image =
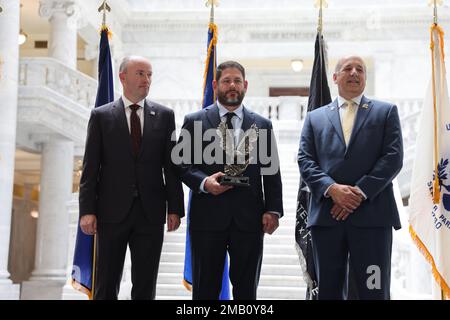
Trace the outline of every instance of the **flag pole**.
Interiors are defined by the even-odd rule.
[[[109,5],[108,5],[106,0],[104,0],[100,7],[98,8],[98,12],[102,12],[103,10],[102,26],[102,30],[106,28],[107,28],[106,23],[106,11],[111,12],[111,9]]]
[[[210,42],[208,48],[205,68],[204,79],[203,91],[205,90],[207,83],[206,84],[208,67],[210,59],[213,59],[214,63],[213,70],[213,80],[217,79],[216,78],[216,71],[215,58],[216,52],[211,52],[215,47],[217,43],[217,27],[214,21],[214,7],[219,5],[219,0],[207,0],[204,5],[207,7],[211,6],[210,13],[209,31],[213,32],[213,37]],[[202,106],[203,106],[204,101],[204,97],[203,95]],[[216,99],[215,93],[213,100],[217,100]],[[212,53],[215,57],[210,57]],[[204,96],[204,91],[203,94]]]
[[[442,0],[433,0],[433,26],[436,27],[438,26],[438,12],[437,8],[438,4],[442,6]],[[436,201],[440,195],[439,191],[438,178],[436,173],[436,175],[433,192],[434,200],[435,204],[437,202]],[[433,65],[433,98],[434,110],[436,114],[436,103],[435,85],[434,66],[434,62]],[[443,289],[440,285],[440,288],[441,300],[445,300],[445,294]],[[437,129],[435,124],[435,138],[437,133],[436,131]],[[432,52],[432,61],[434,61],[434,57]],[[435,156],[437,163],[439,163],[439,161]],[[436,146],[435,148],[435,153],[437,153]],[[437,169],[437,164],[436,166],[436,171],[434,172],[438,172]],[[435,121],[436,119],[436,115],[435,116]],[[430,3],[431,5],[431,0]]]
[[[208,7],[209,6],[211,6],[210,13],[210,23],[213,24],[214,22],[214,8],[217,4],[218,6],[218,0],[209,0],[204,4]]]
[[[439,24],[438,23],[437,10],[437,0],[433,0],[434,4],[434,8],[433,19],[435,25]]]
[[[437,117],[436,94],[435,85],[436,87],[435,78],[435,69],[433,48],[434,44],[433,35],[433,30],[438,26],[437,7],[438,3],[442,4],[442,0],[429,0],[429,5],[433,4],[433,25],[431,29],[431,47],[432,55],[431,53],[432,69],[432,84],[433,100],[433,104],[434,108],[433,109],[435,122],[434,129],[434,141],[435,139],[434,148],[434,152],[436,164],[435,168],[435,172],[438,173],[438,166],[439,162],[438,155],[438,149],[439,147],[437,139]],[[433,185],[433,201],[435,204],[439,203],[440,197],[440,190],[439,179],[438,174],[435,174]]]
[[[433,3],[434,6],[433,11],[433,22],[436,27],[438,24],[437,7],[437,0],[434,0]],[[445,296],[442,287],[441,288],[440,292],[441,294],[441,300],[445,300]]]
[[[93,254],[92,252],[93,258],[92,279],[92,283],[91,294],[90,299],[93,300],[94,296],[95,283],[96,263],[96,243],[97,243],[96,239],[97,235],[95,234],[94,233],[93,246]],[[98,9],[98,13],[99,12],[103,11],[102,24],[101,28],[102,32],[104,30],[108,31],[108,27],[106,25],[106,11],[110,12],[112,10],[111,9],[107,3],[106,0],[104,0],[102,4]]]
[[[315,0],[315,7],[318,7],[319,9],[318,22],[317,33],[318,31],[319,35],[322,35],[323,27],[323,10],[324,6],[326,9],[328,5],[327,2],[327,0]]]

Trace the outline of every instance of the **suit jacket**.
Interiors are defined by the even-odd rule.
[[[393,191],[392,181],[402,168],[403,150],[401,128],[396,105],[374,100],[370,100],[363,96],[356,115],[354,124],[348,147],[346,147],[342,131],[337,100],[329,104],[308,113],[303,127],[298,156],[298,161],[301,175],[309,187],[312,194],[308,219],[308,226],[332,226],[338,223],[330,214],[333,203],[331,198],[324,197],[324,193],[332,183],[337,183],[358,186],[368,198],[349,216],[348,221],[356,226],[365,227],[383,227],[392,226],[397,229],[401,227]]]
[[[253,232],[262,230],[262,215],[268,211],[276,211],[283,215],[282,196],[282,186],[280,174],[278,157],[276,146],[271,144],[272,126],[271,121],[257,114],[250,111],[244,107],[242,129],[245,133],[254,123],[260,129],[266,129],[268,144],[268,150],[271,150],[272,161],[276,161],[277,166],[273,175],[261,175],[261,170],[264,166],[260,161],[259,155],[255,164],[249,164],[242,176],[249,177],[251,187],[236,187],[217,196],[199,191],[203,179],[219,171],[224,172],[224,164],[207,164],[202,156],[200,163],[194,163],[194,152],[191,152],[189,163],[184,162],[177,166],[182,180],[193,191],[190,206],[190,230],[219,231],[228,228],[233,218],[240,230]],[[217,128],[220,122],[219,110],[217,105],[213,104],[199,111],[186,116],[182,129],[187,130],[192,138],[194,137],[194,122],[200,123],[202,136],[205,130]],[[203,140],[201,149],[202,153],[210,142]],[[194,139],[190,140],[189,147],[194,150]],[[257,141],[259,153],[261,139],[261,133]],[[182,134],[178,143],[185,143],[184,138]]]
[[[146,99],[143,112],[144,124],[141,148],[137,158],[133,157],[130,135],[122,99],[118,100],[92,110],[89,122],[82,174],[80,182],[79,202],[80,216],[88,214],[95,214],[100,223],[117,223],[124,219],[129,211],[133,202],[135,191],[139,193],[146,216],[152,225],[164,224],[166,219],[166,211],[184,216],[184,208],[182,184],[177,177],[170,157],[172,149],[175,143],[171,139],[172,133],[175,129],[175,122],[173,110]]]

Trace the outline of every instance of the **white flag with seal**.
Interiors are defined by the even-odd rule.
[[[450,162],[450,107],[446,76],[444,57],[444,32],[436,23],[431,26],[431,37],[432,75],[420,118],[420,124],[416,142],[415,158],[412,175],[409,205],[409,231],[416,245],[431,265],[433,275],[442,290],[444,297],[450,298]]]

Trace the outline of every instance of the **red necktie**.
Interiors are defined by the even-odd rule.
[[[132,104],[134,105],[130,105],[130,109],[132,110],[130,120],[132,147],[133,153],[136,158],[138,154],[140,149],[142,137],[141,132],[141,124],[138,114],[137,116],[137,111],[140,106],[136,104]]]

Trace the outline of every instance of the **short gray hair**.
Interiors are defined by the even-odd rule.
[[[357,56],[346,56],[348,57],[343,57],[339,59],[335,67],[335,73],[338,73],[340,70],[343,64],[343,61],[352,57],[357,58],[361,60],[363,64],[364,72],[367,76],[367,68],[365,62],[361,57]]]
[[[123,58],[120,65],[119,70],[120,73],[128,71],[126,70],[129,62],[133,60],[141,60],[139,59],[148,60],[144,57],[135,55],[131,55]]]

